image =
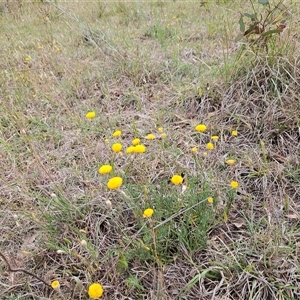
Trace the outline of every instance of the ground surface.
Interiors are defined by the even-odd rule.
[[[299,3],[288,1],[274,13],[285,19],[286,29],[268,40],[251,46],[251,38],[238,41],[240,13],[252,13],[251,3],[241,5],[240,1],[199,2],[159,1],[112,2],[99,0],[94,2],[68,2],[44,3],[10,2],[8,8],[1,3],[0,52],[0,187],[0,299],[88,299],[87,290],[90,283],[99,282],[104,288],[103,299],[300,299],[300,237],[299,220],[300,198],[300,124],[299,19]],[[126,149],[134,138],[139,138],[146,147],[146,153],[128,154]],[[108,190],[107,181],[114,176],[121,177],[124,183],[117,190]],[[97,170],[106,163],[113,166],[113,173],[101,175]],[[175,173],[185,178],[182,184],[174,185],[170,180]],[[123,153],[114,153],[110,148],[116,141],[123,145]],[[154,211],[152,218],[143,218],[143,210],[151,207]],[[60,281],[60,290],[55,290],[45,284]],[[196,124],[205,124],[207,128],[203,133],[195,130]],[[95,118],[86,119],[87,111],[95,111]],[[15,268],[25,269],[36,277],[22,271],[14,272]],[[239,184],[237,189],[229,186],[234,180]],[[111,136],[117,130],[123,131],[119,137]],[[152,140],[145,138],[150,133],[157,137]],[[212,143],[214,149],[207,149],[207,143]],[[228,159],[235,160],[231,166]]]

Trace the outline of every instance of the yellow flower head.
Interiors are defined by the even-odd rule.
[[[144,210],[143,215],[144,218],[149,218],[153,215],[154,211],[152,208],[148,208]]]
[[[210,150],[213,150],[214,148],[214,147],[213,143],[210,142],[206,144],[206,148]]]
[[[107,139],[106,137],[104,140],[105,143],[108,143],[109,141],[108,137]]]
[[[155,139],[155,135],[153,134],[148,134],[146,137],[147,140],[151,140]]]
[[[196,147],[194,147],[190,150],[193,152],[197,152],[198,150],[198,148]]]
[[[126,153],[134,153],[135,151],[135,146],[131,146],[133,145],[129,146],[126,150]]]
[[[237,189],[239,187],[239,183],[236,181],[231,181],[231,183],[230,184],[233,189]]]
[[[238,131],[236,130],[232,130],[231,132],[232,136],[237,136],[238,135]]]
[[[86,118],[88,119],[92,119],[95,118],[96,114],[94,111],[90,111],[86,114]]]
[[[122,149],[122,144],[118,143],[114,143],[111,148],[113,152],[117,153],[121,151]]]
[[[96,299],[100,298],[103,294],[104,291],[102,285],[98,283],[94,283],[90,285],[88,289],[88,294],[91,299]]]
[[[24,60],[26,61],[30,61],[32,59],[29,57],[25,57]]]
[[[109,180],[107,184],[107,187],[111,190],[116,189],[120,187],[122,185],[123,181],[121,177],[113,177],[110,179]]]
[[[219,137],[220,136],[215,135],[210,137],[212,138],[211,139],[214,141],[218,141]]]
[[[157,130],[160,132],[164,131],[163,130],[163,127],[159,127]]]
[[[51,283],[51,287],[55,290],[56,290],[60,288],[60,284],[58,280],[53,281]]]
[[[132,140],[132,145],[135,146],[139,144],[140,143],[140,139],[138,138],[136,138]]]
[[[176,174],[172,176],[171,181],[174,185],[177,185],[182,184],[183,180],[182,176],[181,176],[177,174]]]
[[[135,148],[135,152],[138,153],[142,153],[146,152],[146,147],[144,145],[140,144],[141,145],[137,145],[133,148]]]
[[[211,197],[210,196],[207,200],[209,204],[210,202],[210,204],[214,202],[212,201],[215,200]]]
[[[233,159],[227,159],[226,162],[228,165],[234,165],[236,161]]]
[[[103,165],[98,169],[100,170],[98,170],[100,174],[106,174],[111,172],[112,168],[112,166],[108,165]]]
[[[167,134],[166,133],[162,133],[159,135],[163,138],[167,136]]]
[[[122,131],[120,130],[118,130],[114,132],[112,136],[115,137],[119,137],[122,133]]]
[[[205,132],[207,128],[208,127],[204,124],[198,124],[195,128],[196,131],[201,132]]]

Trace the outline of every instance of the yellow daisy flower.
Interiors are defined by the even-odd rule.
[[[136,138],[132,140],[132,145],[135,146],[139,144],[140,143],[140,139],[138,138]]]
[[[122,131],[120,130],[115,131],[112,135],[114,137],[119,137],[122,133]]]
[[[195,126],[195,130],[199,132],[205,132],[207,130],[207,126],[204,124],[197,124],[199,125]]]
[[[146,152],[146,147],[144,145],[140,144],[141,145],[137,145],[133,148],[135,148],[135,152],[138,153],[142,153]]]
[[[231,132],[232,136],[238,136],[238,131],[236,130],[232,130]]]
[[[116,189],[120,187],[122,185],[123,181],[121,177],[113,177],[110,179],[109,180],[107,184],[107,187],[111,190]]]
[[[213,143],[210,142],[206,144],[206,148],[210,150],[213,150],[214,148],[214,147]]]
[[[96,114],[94,111],[88,111],[90,112],[86,113],[86,117],[87,119],[91,119],[95,118]]]
[[[227,159],[226,162],[228,165],[234,165],[236,161],[233,159]]]
[[[149,218],[153,215],[154,211],[152,208],[148,208],[144,210],[143,215],[144,218]]]
[[[126,153],[134,153],[135,151],[135,146],[131,146],[133,145],[129,146],[126,150]]]
[[[98,169],[100,170],[98,170],[100,174],[106,174],[111,172],[112,170],[112,166],[108,165],[103,165]]]
[[[146,137],[147,140],[151,140],[155,139],[155,135],[153,134],[148,134]]]
[[[233,189],[237,189],[239,187],[239,183],[236,181],[231,181],[231,183],[230,184]]]
[[[51,287],[55,290],[56,290],[60,288],[60,284],[58,280],[53,281],[51,283]]]
[[[103,294],[104,291],[102,285],[98,283],[94,283],[90,285],[88,289],[88,294],[91,299],[96,299],[100,298]]]
[[[180,175],[176,174],[172,176],[171,181],[174,185],[177,185],[182,184],[183,180],[183,177]]]
[[[121,151],[122,149],[122,144],[118,143],[114,143],[111,148],[113,152],[117,153]]]

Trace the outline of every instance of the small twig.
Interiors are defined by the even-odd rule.
[[[8,260],[4,254],[0,251],[0,256],[7,265],[9,273],[10,272],[22,272],[33,277],[37,279],[41,282],[45,284],[46,286],[50,287],[50,284],[49,284],[44,280],[35,274],[32,273],[24,269],[20,268],[15,268],[17,269],[12,268]]]

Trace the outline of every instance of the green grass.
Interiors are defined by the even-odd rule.
[[[103,299],[299,299],[299,183],[299,78],[297,54],[299,49],[297,16],[299,12],[296,2],[284,1],[289,10],[283,10],[287,26],[283,32],[269,38],[266,42],[234,41],[238,34],[240,13],[252,12],[252,6],[238,1],[220,1],[203,4],[179,1],[118,2],[100,1],[83,3],[65,2],[27,3],[20,1],[0,10],[1,34],[0,75],[0,226],[0,249],[11,266],[0,260],[0,299],[88,299],[87,291],[90,283],[99,282],[104,286]],[[126,149],[136,137],[147,147],[145,153],[127,154]],[[116,191],[107,189],[108,178],[119,175],[124,181]],[[113,173],[100,175],[97,170],[104,164],[112,164]],[[50,284],[54,280],[59,280],[61,286],[59,292],[46,285],[39,278]],[[111,147],[116,141],[123,144],[123,153],[113,153]],[[183,176],[183,183],[175,186],[170,180],[175,173]],[[205,149],[213,134],[219,136],[212,150]],[[202,133],[196,132],[195,125],[205,123],[208,129]],[[143,218],[143,211],[148,208],[155,210],[151,218]],[[95,119],[85,119],[87,111],[96,111]],[[230,188],[231,181],[238,181],[238,189]],[[111,137],[116,130],[122,130],[121,137]],[[150,132],[157,137],[153,140],[145,139]],[[232,166],[225,163],[228,158],[236,160]],[[30,273],[9,270],[23,268]],[[160,126],[167,136],[161,138]],[[238,130],[238,136],[232,136],[232,130]]]

